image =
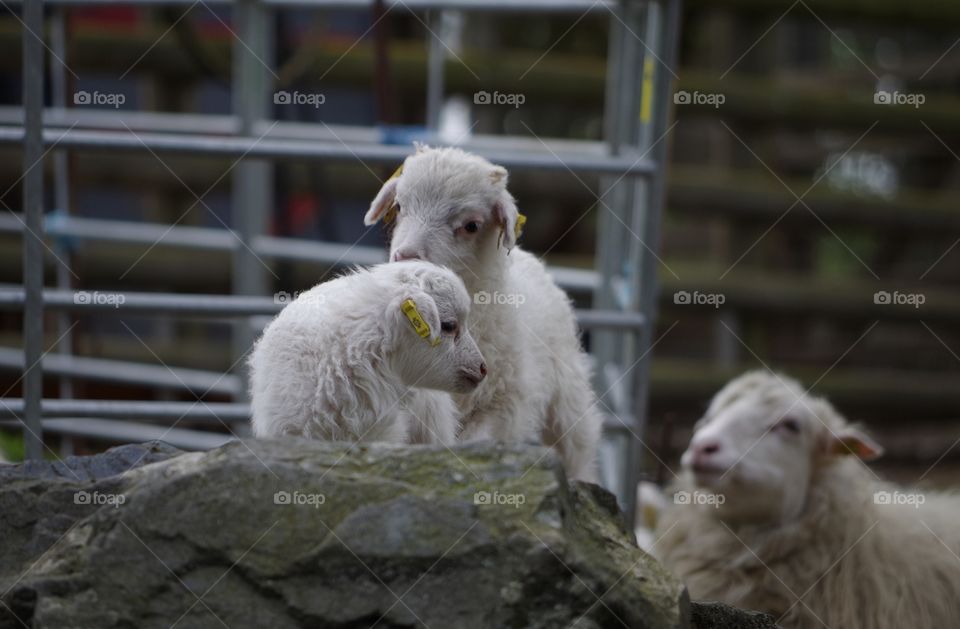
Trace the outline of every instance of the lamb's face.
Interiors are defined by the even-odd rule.
[[[406,385],[458,393],[467,393],[475,389],[485,377],[487,372],[483,357],[474,339],[466,327],[470,301],[463,283],[452,271],[421,262],[402,262],[398,267],[416,269],[408,284],[409,290],[401,290],[401,298],[392,306],[399,330],[397,350],[394,355],[394,365]],[[417,318],[425,325],[428,332],[417,322]]]
[[[505,251],[514,245],[517,211],[513,200],[506,189],[507,171],[477,156],[455,149],[421,149],[405,161],[401,175],[385,184],[370,207],[364,222],[370,226],[382,218],[392,224],[390,261],[415,259],[426,260],[452,269],[468,280],[489,262],[489,256],[498,254],[498,247]]]
[[[880,448],[867,437],[849,426],[826,401],[808,395],[795,381],[771,374],[754,372],[732,381],[715,396],[703,419],[697,424],[694,435],[681,460],[683,466],[699,487],[724,497],[716,512],[723,517],[759,521],[782,521],[795,518],[802,512],[815,467],[826,463],[833,457],[852,453],[867,459],[879,455]]]

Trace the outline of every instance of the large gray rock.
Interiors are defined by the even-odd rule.
[[[773,616],[759,612],[743,611],[718,602],[693,602],[691,606],[691,621],[692,629],[777,629],[778,626]]]
[[[94,457],[72,459],[63,464],[36,463],[0,469],[0,627],[323,627],[546,627],[711,628],[735,626],[737,610],[696,608],[690,625],[691,608],[682,584],[636,547],[623,525],[613,496],[596,486],[566,483],[552,452],[534,447],[463,446],[455,448],[360,446],[299,441],[234,442],[214,451],[187,454],[156,444],[125,446]]]

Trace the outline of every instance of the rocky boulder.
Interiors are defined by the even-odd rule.
[[[94,457],[71,459],[63,464],[36,463],[0,468],[0,538],[5,547],[0,562],[0,627],[371,627],[618,627],[660,629],[690,627],[691,607],[681,583],[636,547],[624,528],[613,497],[596,486],[567,483],[553,454],[545,448],[465,445],[453,449],[378,445],[354,446],[316,442],[250,440],[202,453],[182,453],[160,444],[125,446]]]

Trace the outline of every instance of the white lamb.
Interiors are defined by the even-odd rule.
[[[687,582],[692,598],[717,600],[774,614],[785,629],[806,629],[823,626],[831,629],[940,628],[960,626],[960,501],[955,494],[911,492],[881,483],[862,462],[881,455],[881,447],[846,422],[827,401],[807,395],[795,381],[767,373],[751,372],[732,381],[715,396],[682,458],[684,470],[675,500],[660,516],[654,554]]]
[[[580,346],[573,310],[566,294],[556,286],[537,257],[514,246],[523,222],[506,187],[508,171],[481,158],[454,148],[434,149],[419,145],[415,154],[408,157],[397,174],[383,185],[365,217],[365,224],[372,225],[383,219],[392,228],[391,261],[422,259],[448,267],[459,275],[474,299],[469,324],[492,374],[474,393],[454,396],[461,410],[462,440],[489,438],[510,442],[540,440],[558,450],[569,476],[589,481],[595,478],[595,457],[602,423],[591,386],[588,358]]]
[[[460,279],[450,271],[425,262],[377,265],[313,287],[283,309],[267,327],[251,355],[252,425],[255,436],[297,435],[321,440],[454,443],[457,429],[456,408],[448,394],[423,389],[465,393],[473,390],[487,374],[483,358],[465,325],[470,299]]]

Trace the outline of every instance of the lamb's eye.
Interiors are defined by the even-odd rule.
[[[441,331],[448,333],[455,333],[458,328],[458,323],[455,321],[448,321],[444,322],[441,322]]]
[[[475,233],[479,231],[480,227],[479,222],[475,221],[470,221],[466,223],[465,222],[464,227],[465,231],[469,233]]]
[[[800,426],[799,422],[794,418],[788,417],[781,420],[777,425],[778,428],[781,428],[787,432],[794,434],[799,434],[800,430]]]

